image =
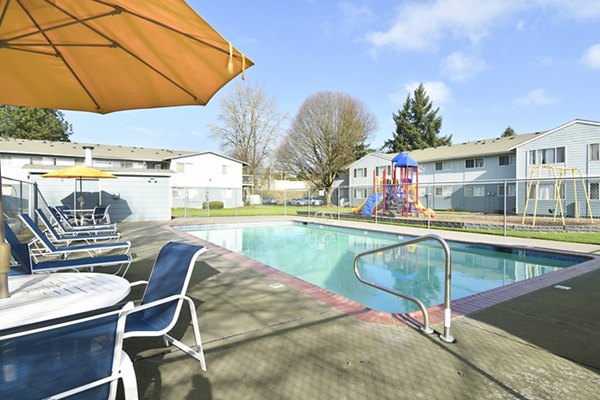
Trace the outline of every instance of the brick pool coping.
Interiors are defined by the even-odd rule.
[[[269,266],[217,245],[199,238],[180,229],[183,226],[169,226],[168,228],[177,236],[200,243],[212,252],[219,254],[243,266],[248,267],[281,283],[291,287],[341,312],[364,322],[403,327],[422,325],[422,313],[418,311],[399,314],[395,314],[373,310],[352,300]],[[543,275],[492,289],[455,300],[451,302],[452,319],[479,311],[489,307],[564,281],[600,268],[600,257],[587,254],[575,253],[590,259],[584,262]],[[428,308],[430,324],[435,325],[444,322],[444,308],[441,304]],[[535,249],[562,254],[551,249]]]

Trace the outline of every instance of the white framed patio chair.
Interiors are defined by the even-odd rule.
[[[74,231],[83,230],[87,231],[92,230],[98,230],[103,231],[116,232],[117,228],[116,223],[107,224],[87,225],[78,225],[80,221],[65,210],[64,206],[49,206],[50,213],[57,222],[66,229]]]
[[[83,216],[83,224],[90,224],[94,225],[105,224],[110,224],[110,215],[108,212],[110,205],[99,205],[94,207],[91,213]]]
[[[163,337],[166,346],[172,344],[200,362],[201,369],[206,372],[206,367],[198,324],[195,305],[186,293],[195,263],[199,255],[205,251],[205,247],[174,242],[170,242],[163,246],[157,257],[148,281],[140,281],[132,283],[132,286],[138,284],[146,284],[146,288],[140,305],[128,313],[124,337]],[[177,323],[184,300],[189,306],[196,346],[196,351],[168,334]]]
[[[122,380],[126,400],[137,399],[137,383],[132,363],[128,356],[122,349],[123,336],[126,312],[134,306],[130,302],[124,305],[115,306],[89,312],[0,331],[0,386],[3,399],[35,400],[42,399],[114,399],[117,391],[118,379]]]
[[[109,225],[87,225],[85,226],[68,224],[67,221],[55,207],[49,206],[47,207],[49,219],[52,224],[59,233],[63,235],[87,233],[88,234],[97,234],[116,233],[117,231],[116,225],[113,224]]]

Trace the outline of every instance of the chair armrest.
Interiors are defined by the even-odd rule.
[[[148,283],[148,281],[141,280],[139,281],[131,282],[130,284],[130,288],[131,287],[142,285],[147,285]]]
[[[161,299],[148,303],[138,306],[131,310],[126,312],[127,315],[137,312],[153,307],[178,300],[186,300],[193,303],[191,299],[185,295],[179,294],[178,295],[174,295]]]

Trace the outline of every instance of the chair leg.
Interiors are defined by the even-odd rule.
[[[206,366],[203,351],[197,351],[193,349],[181,342],[175,339],[169,335],[165,335],[170,344],[172,344],[190,356],[194,358],[200,362],[201,368],[204,371],[206,371]]]
[[[130,358],[123,350],[121,359],[120,368],[123,385],[124,392],[124,396],[126,400],[138,400],[138,394],[136,377],[134,368]]]
[[[196,343],[197,351],[193,349],[179,341],[167,334],[164,335],[164,338],[184,352],[198,360],[200,362],[202,371],[206,371],[206,366],[201,339],[197,317],[195,307],[193,301],[187,296],[183,298],[188,302],[190,309],[190,313],[193,327],[194,331],[194,335]]]

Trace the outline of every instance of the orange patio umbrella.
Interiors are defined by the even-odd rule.
[[[236,49],[182,0],[0,0],[0,104],[87,111],[106,113],[121,110],[184,105],[205,105],[218,90],[236,76],[245,72],[254,63]],[[4,243],[3,208],[0,195],[0,298],[7,296],[7,274],[11,249]]]

